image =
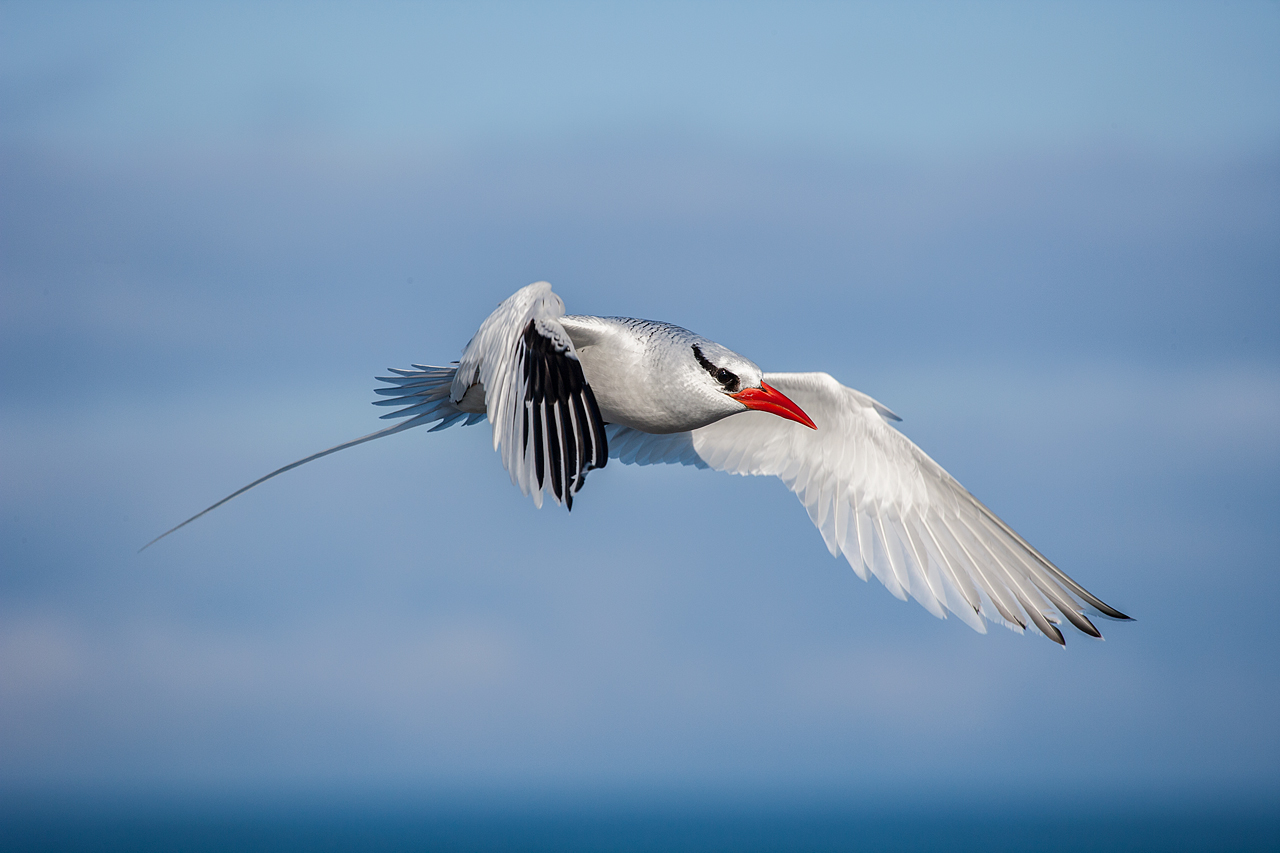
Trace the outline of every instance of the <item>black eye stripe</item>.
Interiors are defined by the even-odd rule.
[[[719,368],[708,360],[697,345],[693,345],[692,349],[696,359],[705,370],[729,392],[738,392],[741,388],[739,377],[732,372],[724,368]]]
[[[698,363],[710,374],[714,376],[717,370],[716,366],[709,361],[696,344],[692,346],[692,350]]]

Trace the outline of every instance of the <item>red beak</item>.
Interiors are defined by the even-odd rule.
[[[816,426],[806,413],[795,403],[776,389],[763,382],[759,389],[747,388],[739,392],[729,395],[751,409],[767,412],[794,421],[816,430]]]

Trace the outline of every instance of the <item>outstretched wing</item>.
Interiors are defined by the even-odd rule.
[[[1128,618],[1090,594],[1023,539],[914,444],[889,424],[893,413],[865,394],[844,386],[825,373],[765,374],[764,380],[796,402],[818,424],[816,431],[763,412],[743,412],[696,430],[671,436],[650,436],[628,429],[610,427],[615,456],[642,464],[668,462],[701,465],[736,474],[777,476],[797,494],[833,555],[842,554],[865,581],[869,569],[897,598],[913,597],[934,615],[945,619],[944,607],[981,632],[986,618],[1022,630],[1029,624],[1056,642],[1065,643],[1057,626],[1063,618],[1093,637],[1101,634],[1084,614],[1085,604],[1114,619]]]
[[[573,343],[557,319],[564,315],[564,304],[545,281],[523,288],[505,301],[487,318],[465,349],[452,384],[451,398],[455,405],[464,405],[464,397],[478,384],[482,390],[484,407],[493,429],[493,443],[514,483],[540,507],[544,491],[571,509],[573,496],[581,489],[588,471],[604,467],[608,459],[607,439],[598,405],[585,378]]]

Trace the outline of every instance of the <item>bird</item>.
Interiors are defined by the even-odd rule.
[[[989,621],[1021,633],[1030,629],[1065,647],[1063,620],[1089,637],[1103,638],[1087,614],[1125,622],[1131,618],[1100,600],[1051,562],[892,425],[902,419],[885,405],[821,372],[765,374],[754,361],[674,324],[632,318],[570,315],[547,281],[523,287],[498,305],[449,367],[413,364],[410,369],[389,368],[374,405],[397,407],[383,416],[393,425],[300,459],[266,474],[153,539],[140,551],[267,480],[332,453],[426,424],[433,431],[489,421],[493,445],[513,483],[541,509],[546,496],[570,510],[590,471],[605,468],[609,459],[635,465],[679,464],[737,474],[778,477],[800,499],[833,557],[843,555],[864,582],[874,575],[897,599],[913,598],[937,618],[952,613],[981,634]]]

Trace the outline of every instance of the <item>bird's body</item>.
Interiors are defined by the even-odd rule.
[[[485,320],[454,367],[415,366],[410,370],[394,369],[379,405],[400,407],[385,418],[401,419],[396,425],[299,460],[249,484],[173,530],[270,478],[332,452],[419,425],[492,422],[493,442],[514,482],[540,506],[545,494],[570,508],[588,473],[615,458],[630,464],[678,463],[742,474],[777,476],[798,495],[833,555],[843,554],[864,581],[871,571],[899,598],[913,597],[940,618],[949,610],[981,632],[986,618],[1020,630],[1030,625],[1060,644],[1062,617],[1090,636],[1101,637],[1085,610],[1120,620],[1129,618],[1100,601],[1052,564],[889,423],[898,417],[878,402],[822,373],[766,373],[745,357],[676,325],[629,318],[565,315],[563,303],[544,281],[518,290]]]
[[[741,410],[702,393],[703,371],[681,369],[697,358],[691,355],[694,347],[717,365],[730,351],[679,326],[653,321],[611,317],[565,316],[560,321],[573,342],[587,380],[594,393],[604,421],[653,434],[666,434],[699,428]]]

